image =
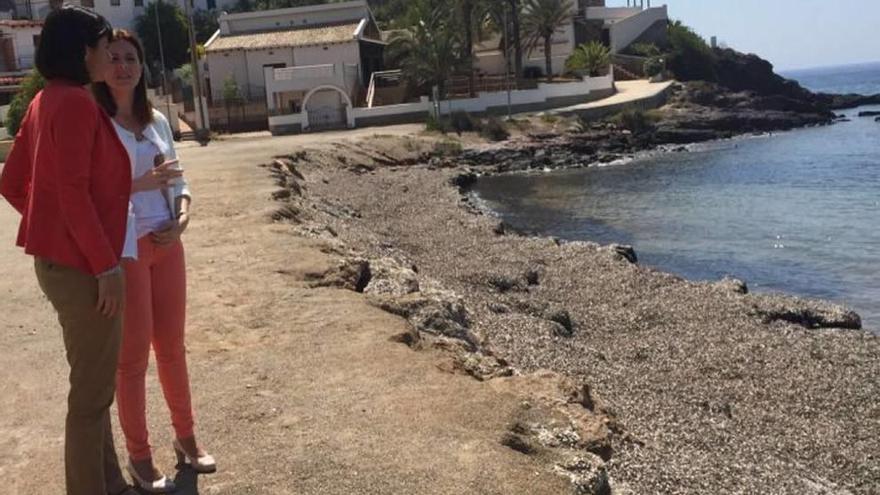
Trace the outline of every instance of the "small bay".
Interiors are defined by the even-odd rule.
[[[498,175],[479,180],[475,194],[512,226],[525,231],[568,239],[633,245],[642,264],[679,274],[691,280],[715,280],[727,275],[745,280],[752,291],[773,292],[827,299],[849,305],[862,315],[865,328],[880,330],[880,121],[855,116],[859,111],[880,109],[865,107],[844,112],[852,121],[765,136],[741,138],[690,147],[688,152],[658,153],[624,164],[530,175]],[[840,68],[788,73],[813,90],[837,92],[880,92],[880,64],[848,67],[850,77],[839,77]]]

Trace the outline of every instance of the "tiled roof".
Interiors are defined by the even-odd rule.
[[[39,20],[15,20],[5,19],[0,21],[0,26],[11,27],[15,28],[17,27],[21,28],[28,27],[42,27],[43,22]]]
[[[355,32],[360,22],[351,23],[310,27],[287,30],[281,30],[243,34],[221,35],[205,48],[207,52],[215,52],[237,50],[254,50],[328,44],[355,40]]]

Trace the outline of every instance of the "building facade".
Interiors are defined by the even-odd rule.
[[[68,4],[80,5],[94,10],[106,18],[114,28],[134,29],[135,20],[145,12],[145,6],[156,0],[63,0],[15,0],[0,4],[0,17],[19,19],[41,20],[45,18],[53,7]],[[229,8],[235,4],[235,0],[191,0],[192,9],[212,10]],[[168,0],[176,3],[183,10],[185,0]]]
[[[633,43],[642,42],[661,42],[665,37],[668,15],[666,6],[651,7],[643,1],[630,7],[605,7],[605,0],[579,0],[572,8],[568,21],[556,31],[551,40],[551,63],[553,74],[558,75],[565,72],[565,62],[578,45],[592,41],[599,41],[608,47],[612,54],[621,52]],[[479,74],[492,75],[502,74],[507,70],[501,34],[479,41],[475,46],[475,68]],[[523,64],[524,70],[537,74],[547,75],[543,41],[536,46],[525,50]]]
[[[207,91],[214,106],[231,96],[231,88],[237,89],[239,98],[258,101],[267,108],[267,113],[307,111],[316,127],[345,127],[350,109],[362,102],[372,73],[381,69],[385,44],[366,0],[348,2],[268,11],[221,15],[219,32],[206,43]]]

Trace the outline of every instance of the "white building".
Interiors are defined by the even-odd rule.
[[[213,101],[223,101],[225,80],[234,80],[242,97],[267,102],[269,114],[281,111],[308,112],[314,127],[346,125],[348,111],[365,98],[365,89],[373,72],[381,69],[384,46],[378,27],[366,0],[258,12],[220,15],[220,31],[205,44],[208,70],[208,93]]]
[[[135,20],[144,13],[146,4],[152,3],[152,0],[20,0],[15,0],[12,17],[38,20],[45,19],[53,5],[73,4],[91,8],[106,18],[113,27],[134,30]],[[192,0],[193,9],[211,10],[228,8],[235,4],[235,0]],[[184,8],[184,0],[169,0],[177,3],[180,8]]]
[[[34,66],[36,47],[39,42],[42,25],[42,21],[22,20],[11,20],[5,19],[0,21],[0,73],[14,73],[27,71]]]
[[[553,73],[557,75],[565,71],[565,62],[578,45],[591,41],[600,41],[616,54],[636,42],[657,42],[665,33],[668,16],[666,6],[652,7],[639,6],[635,7],[605,7],[605,0],[579,0],[572,8],[569,21],[554,34],[551,41],[551,62]],[[506,62],[501,47],[501,34],[479,42],[475,46],[475,67],[478,73],[489,75],[503,74],[506,69]],[[543,41],[530,50],[525,50],[523,64],[524,69],[544,74],[546,66]]]

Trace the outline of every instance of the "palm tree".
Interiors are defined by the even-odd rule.
[[[606,71],[610,63],[610,53],[608,48],[598,41],[578,45],[566,62],[566,70],[570,72],[585,71],[591,77],[601,76]]]
[[[464,37],[460,57],[461,59],[470,61],[468,69],[468,80],[469,96],[475,97],[475,76],[473,66],[473,40],[475,17],[475,5],[474,0],[459,0],[459,5]]]
[[[571,19],[573,6],[571,0],[525,0],[524,13],[524,26],[528,38],[527,45],[530,52],[543,40],[547,79],[551,81],[553,76],[552,63],[552,38],[557,29],[565,25]]]
[[[441,98],[445,97],[447,82],[451,75],[462,68],[470,65],[470,59],[461,58],[464,44],[460,30],[455,25],[453,17],[449,15],[448,10],[439,6],[432,7],[423,1],[414,7],[412,14],[417,21],[410,29],[396,31],[392,36],[386,51],[386,56],[390,65],[398,65],[411,88],[415,88],[424,92],[434,85],[438,86]]]
[[[476,5],[475,17],[477,21],[475,25],[482,30],[486,28],[502,35],[499,47],[505,55],[506,60],[509,56],[511,46],[514,50],[513,67],[517,79],[522,78],[522,49],[519,31],[520,21],[520,0],[480,0]]]
[[[514,49],[514,68],[517,81],[522,78],[523,72],[522,60],[523,58],[523,50],[521,38],[521,25],[520,18],[522,10],[520,0],[508,0],[509,11],[512,35],[511,39]]]

